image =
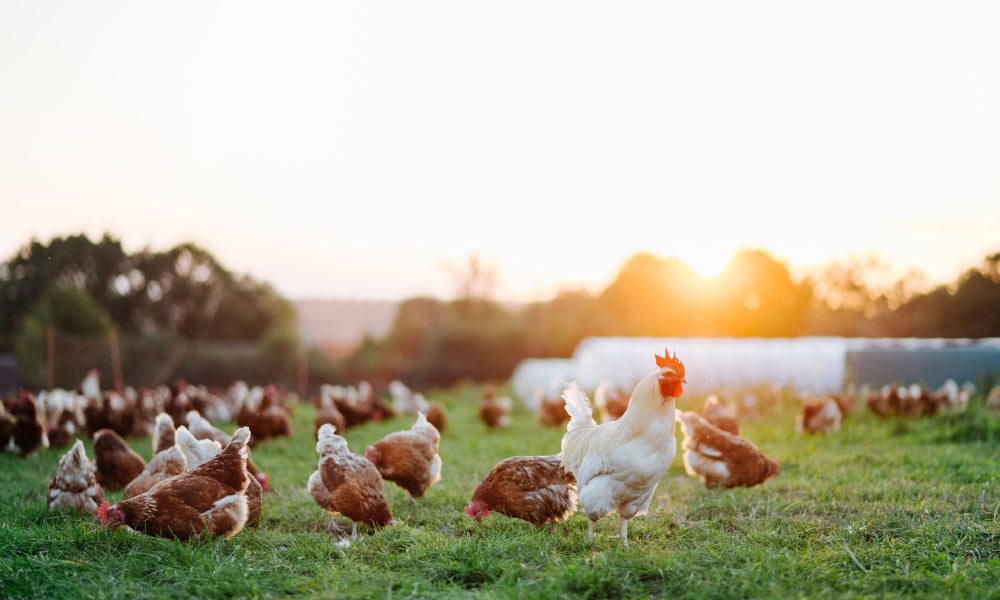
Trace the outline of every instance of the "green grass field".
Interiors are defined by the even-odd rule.
[[[629,551],[608,537],[619,528],[616,515],[598,524],[598,540],[586,542],[586,518],[579,513],[550,533],[494,513],[477,525],[462,512],[478,482],[496,462],[508,456],[557,453],[562,431],[540,427],[526,411],[516,412],[508,430],[488,433],[475,415],[480,389],[471,387],[430,395],[448,406],[450,425],[441,442],[443,479],[415,504],[390,482],[385,486],[389,505],[403,524],[372,533],[366,529],[353,546],[343,549],[324,531],[325,517],[304,486],[317,461],[311,434],[312,407],[300,406],[294,415],[296,437],[262,444],[254,452],[255,461],[271,475],[272,491],[265,493],[263,523],[228,540],[210,539],[186,543],[103,529],[85,515],[48,513],[44,493],[62,451],[51,450],[29,459],[0,453],[0,596],[22,598],[430,597],[571,598],[674,597],[723,598],[764,597],[1000,597],[1000,423],[977,405],[968,415],[915,421],[879,421],[862,410],[847,420],[841,433],[825,437],[796,436],[790,409],[745,424],[745,434],[767,454],[782,459],[779,477],[753,489],[710,491],[685,474],[679,455],[661,482],[648,515],[631,521]],[[355,453],[392,430],[410,427],[410,418],[352,428],[347,437]],[[144,459],[150,459],[150,440],[131,440]],[[700,397],[682,398],[681,407],[700,406]]]

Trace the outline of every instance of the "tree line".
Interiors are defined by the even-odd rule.
[[[701,277],[678,259],[639,254],[628,259],[608,286],[597,293],[580,290],[564,291],[551,299],[515,309],[506,308],[485,295],[460,292],[456,301],[416,298],[403,302],[390,332],[381,340],[368,339],[342,366],[348,376],[383,382],[398,377],[418,385],[448,385],[464,378],[504,380],[520,360],[531,357],[569,357],[582,337],[601,335],[639,336],[792,337],[807,335],[833,335],[853,337],[1000,337],[1000,253],[985,257],[982,264],[961,274],[954,282],[921,292],[913,273],[887,286],[871,283],[871,271],[879,266],[860,259],[836,264],[797,282],[785,265],[762,250],[740,250],[721,274],[708,280]],[[478,277],[479,264],[472,263],[468,277]],[[462,284],[460,290],[474,289],[476,285]]]
[[[294,306],[266,283],[230,272],[207,250],[189,242],[161,251],[146,249],[127,253],[119,240],[107,234],[95,242],[83,234],[54,238],[46,243],[33,239],[0,266],[0,351],[15,351],[22,383],[38,388],[45,382],[46,334],[52,328],[64,336],[91,338],[102,335],[113,327],[129,336],[132,348],[143,347],[135,340],[147,340],[149,347],[180,340],[203,350],[191,353],[179,367],[199,374],[209,369],[233,377],[275,374],[266,365],[298,356],[299,343]],[[217,352],[204,351],[209,341],[254,346],[259,350],[228,361]]]
[[[877,265],[858,260],[836,264],[797,281],[785,264],[761,250],[740,250],[721,274],[705,280],[678,259],[639,254],[628,259],[608,286],[601,291],[567,290],[550,299],[511,309],[491,298],[496,274],[473,257],[466,269],[454,269],[459,285],[456,299],[414,298],[402,302],[390,332],[381,339],[366,339],[357,351],[337,366],[348,380],[364,378],[383,384],[396,377],[416,385],[447,385],[463,379],[503,381],[524,357],[568,357],[582,338],[593,335],[783,337],[822,335],[882,337],[1000,337],[1000,253],[990,255],[948,284],[921,291],[918,278],[909,275],[887,286],[870,281]],[[237,343],[257,347],[250,367],[244,351],[242,363],[227,362],[224,352],[204,352],[212,360],[189,358],[183,369],[198,375],[274,377],[276,363],[287,364],[301,352],[294,307],[266,283],[230,272],[207,250],[186,242],[164,251],[145,249],[130,254],[109,234],[94,242],[82,234],[31,241],[0,266],[0,352],[14,350],[28,383],[37,384],[45,350],[45,333],[50,327],[69,335],[95,336],[113,327],[135,338]],[[308,356],[309,373],[332,380],[338,374],[332,365],[315,352]]]

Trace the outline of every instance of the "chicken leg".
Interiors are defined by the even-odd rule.
[[[590,520],[588,522],[587,537],[588,541],[592,541],[594,537],[594,521]]]
[[[610,537],[613,539],[621,538],[623,541],[624,547],[628,548],[627,533],[627,525],[628,519],[623,518],[619,513],[620,523],[620,533]]]
[[[357,523],[356,521],[352,521],[351,541],[352,540],[356,540],[357,536]]]

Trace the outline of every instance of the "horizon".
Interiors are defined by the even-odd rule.
[[[740,248],[759,248],[786,264],[797,279],[830,262],[871,254],[888,264],[887,281],[914,269],[924,274],[926,287],[946,283],[1000,248],[1000,112],[1000,39],[1000,6],[988,2],[803,5],[792,2],[673,7],[651,2],[616,8],[562,2],[510,5],[504,10],[454,3],[330,6],[316,2],[276,11],[261,3],[172,6],[56,2],[6,3],[0,7],[0,77],[9,84],[0,106],[0,195],[10,207],[0,253],[6,259],[32,237],[111,231],[131,251],[192,241],[208,249],[228,268],[270,283],[287,298],[395,301],[418,295],[451,298],[456,284],[444,265],[462,265],[472,253],[497,268],[496,299],[509,302],[541,301],[564,289],[601,290],[630,256],[640,252],[680,259],[705,277],[715,274]]]
[[[492,293],[485,296],[503,305],[522,306],[535,302],[549,301],[562,292],[584,291],[596,296],[615,280],[621,269],[630,259],[640,254],[652,255],[659,260],[677,260],[707,284],[711,284],[726,270],[737,253],[743,252],[762,251],[779,263],[787,267],[794,283],[802,283],[809,278],[821,275],[820,269],[832,263],[817,264],[811,269],[796,269],[783,257],[777,256],[765,248],[745,247],[737,249],[719,268],[711,268],[707,274],[699,271],[678,256],[660,255],[640,250],[621,259],[610,274],[600,282],[593,284],[555,284],[547,294],[521,298],[502,297]],[[888,264],[882,258],[872,254],[862,255],[852,254],[837,263],[875,261],[875,269],[864,273],[865,280],[874,286],[875,291],[886,290],[893,284],[908,276],[917,275],[915,286],[908,287],[910,293],[923,293],[942,285],[946,286],[957,281],[969,269],[980,267],[988,255],[1000,253],[1000,242],[992,252],[984,252],[978,259],[963,261],[951,277],[933,280],[924,277],[925,273],[913,266],[907,269],[901,269]],[[319,302],[366,303],[380,303],[397,304],[413,298],[425,297],[443,301],[458,299],[455,282],[442,286],[439,293],[431,292],[389,297],[338,295],[306,295],[298,296],[285,294],[274,282],[260,277],[254,273],[236,270],[220,259],[221,265],[238,276],[248,275],[261,282],[275,287],[283,296],[296,303]],[[95,235],[85,232],[56,233],[46,238],[32,237],[18,245],[1,260],[5,260],[33,241],[47,243],[53,238],[74,235],[85,235],[96,243],[104,234],[121,241],[125,252],[132,253],[140,250],[165,251],[170,247],[153,247],[148,244],[137,247],[130,247],[119,237],[110,231]],[[442,273],[448,268],[456,267],[460,270],[464,266],[461,260],[442,264]],[[218,258],[218,254],[210,248],[206,248]],[[192,241],[180,240],[175,245]],[[469,255],[463,258],[468,261]]]

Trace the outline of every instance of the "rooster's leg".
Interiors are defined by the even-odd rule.
[[[352,527],[351,538],[352,540],[356,540],[357,536],[357,523],[356,521],[352,521]]]
[[[628,520],[620,516],[620,528],[621,526],[620,535],[622,539],[624,547],[628,548],[628,530],[627,526]]]
[[[590,520],[588,522],[587,537],[588,541],[592,541],[594,536],[594,521]]]

